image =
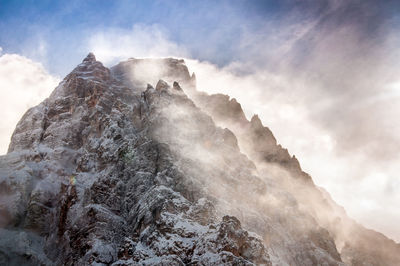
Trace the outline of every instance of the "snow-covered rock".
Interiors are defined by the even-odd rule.
[[[344,265],[343,261],[356,265],[378,261],[382,265],[390,265],[399,261],[395,254],[387,261],[382,250],[375,248],[375,257],[365,256],[368,249],[360,242],[378,240],[394,252],[399,250],[398,245],[382,236],[378,238],[375,232],[370,232],[367,240],[364,229],[347,218],[332,200],[315,187],[310,177],[301,170],[299,162],[277,143],[271,132],[255,117],[248,122],[239,104],[227,96],[203,94],[195,90],[195,76],[190,74],[182,59],[130,59],[108,70],[90,53],[59,85],[43,103],[27,111],[15,129],[7,155],[0,157],[0,227],[0,263],[11,265],[23,264],[32,265]],[[347,237],[342,233],[344,228],[357,232],[357,239]]]

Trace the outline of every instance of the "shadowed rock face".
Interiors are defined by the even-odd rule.
[[[301,171],[298,161],[278,145],[271,132],[255,117],[248,122],[238,103],[226,96],[210,96],[196,92],[194,75],[190,76],[182,59],[130,59],[108,70],[90,53],[60,84],[43,103],[27,111],[15,129],[7,155],[0,157],[0,264],[13,265],[238,265],[342,265],[342,257],[356,265],[372,260],[365,255],[363,232],[358,240],[347,241],[341,257],[334,242],[345,239],[332,221],[338,216],[330,214],[332,218],[322,220],[338,207],[317,190],[308,175]],[[275,164],[291,174],[289,178],[277,178],[271,173]],[[314,192],[317,203],[304,196]],[[299,184],[288,186],[290,179],[300,180]],[[327,211],[318,216],[320,204]],[[356,226],[349,222],[341,222],[341,226]],[[157,85],[148,85],[142,78],[158,79],[146,81]],[[390,265],[383,260],[388,257],[382,256],[382,265]],[[381,243],[386,244],[387,239],[382,236]],[[304,194],[294,192],[300,188]]]

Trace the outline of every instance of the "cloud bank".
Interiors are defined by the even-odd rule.
[[[0,104],[3,109],[2,118],[0,122],[0,154],[6,154],[11,136],[15,126],[27,109],[36,105],[45,99],[58,84],[59,78],[49,75],[41,64],[33,61],[23,56],[15,54],[0,54],[0,95],[1,93]]]

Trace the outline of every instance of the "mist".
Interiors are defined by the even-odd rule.
[[[242,105],[248,117],[255,113],[259,114],[265,124],[272,130],[278,141],[299,159],[304,170],[311,174],[316,183],[328,190],[336,201],[343,205],[351,216],[369,227],[379,230],[399,241],[400,231],[396,225],[400,220],[400,210],[396,205],[400,198],[396,192],[399,188],[398,174],[399,126],[396,120],[400,112],[398,92],[399,62],[398,40],[395,30],[381,21],[390,20],[379,13],[383,10],[379,8],[371,14],[368,2],[356,14],[358,20],[353,18],[352,5],[339,5],[322,17],[308,22],[301,33],[290,40],[282,40],[281,44],[285,51],[274,56],[269,53],[258,53],[256,58],[245,56],[245,62],[234,62],[222,68],[211,63],[187,60],[190,70],[196,72],[199,89],[212,93],[222,92],[236,98]],[[374,32],[367,32],[363,21],[368,19],[381,20]],[[258,43],[258,47],[268,46],[269,37],[263,43],[251,38],[246,43]]]
[[[316,184],[326,189],[338,203],[344,206],[349,215],[368,227],[378,230],[399,241],[400,237],[400,207],[398,207],[400,182],[397,177],[399,170],[399,130],[400,60],[397,7],[395,1],[385,1],[385,4],[372,1],[303,1],[299,2],[283,1],[271,12],[268,7],[256,2],[236,8],[226,0],[217,8],[190,3],[190,12],[180,10],[176,4],[166,4],[165,10],[174,10],[173,15],[163,14],[158,22],[147,20],[124,27],[111,21],[107,27],[89,27],[67,45],[59,40],[71,35],[69,31],[56,32],[50,28],[43,32],[41,27],[33,27],[43,33],[29,37],[35,40],[35,47],[29,47],[29,40],[21,44],[21,48],[12,52],[5,48],[1,57],[1,88],[4,110],[10,110],[1,126],[1,150],[5,153],[12,132],[18,120],[28,107],[34,106],[46,97],[65,73],[57,74],[54,70],[79,64],[81,58],[69,56],[76,53],[82,56],[92,50],[98,59],[110,67],[119,61],[132,57],[175,57],[184,58],[191,72],[196,72],[197,89],[209,93],[225,93],[237,99],[241,104],[247,117],[258,114],[265,125],[271,129],[279,143],[298,158],[303,169],[311,175]],[[26,79],[12,78],[12,84],[5,59],[20,62],[13,72]],[[132,10],[120,8],[122,16],[131,16]],[[10,88],[21,88],[22,93],[13,93],[8,93]],[[59,56],[61,49],[66,51],[67,57]],[[215,27],[217,19],[222,19],[224,23]],[[219,17],[222,9],[227,16]],[[203,17],[204,12],[208,12],[207,21]]]
[[[165,33],[160,43],[168,43],[158,54],[151,49],[143,54],[151,57],[155,54],[162,57],[177,56],[184,57],[190,71],[196,73],[198,89],[210,93],[225,93],[237,99],[241,104],[248,118],[258,113],[264,124],[270,128],[279,142],[300,160],[302,168],[312,176],[317,185],[326,188],[335,200],[345,207],[350,216],[367,226],[385,233],[395,239],[400,240],[400,231],[396,225],[400,220],[400,211],[396,203],[400,198],[396,192],[400,185],[397,176],[398,169],[399,129],[396,119],[400,111],[398,101],[399,51],[395,47],[400,43],[395,30],[390,27],[391,17],[381,8],[371,11],[375,4],[368,2],[361,5],[356,14],[352,10],[353,5],[339,2],[323,7],[324,11],[317,16],[299,16],[300,10],[295,10],[283,21],[273,21],[267,32],[280,32],[276,35],[265,35],[261,32],[245,31],[239,49],[232,62],[222,65],[190,58],[190,48],[179,54]],[[104,47],[110,46],[114,38],[105,38],[105,44],[96,40],[90,47],[103,60]],[[134,43],[124,42],[125,47],[135,47],[138,38],[127,31],[121,37]],[[370,31],[368,19],[380,26]],[[146,34],[153,37],[154,29]],[[114,61],[104,56],[107,62]]]
[[[303,179],[302,174],[292,168],[279,163],[268,163],[255,157],[254,144],[262,146],[266,142],[266,146],[261,148],[268,152],[268,147],[272,149],[281,148],[268,145],[270,139],[260,140],[251,135],[251,128],[255,127],[259,130],[268,131],[256,122],[244,122],[237,116],[234,122],[221,117],[217,118],[209,108],[197,108],[183,92],[169,86],[164,81],[158,81],[156,88],[148,87],[143,94],[149,106],[157,106],[146,110],[145,115],[151,117],[151,134],[159,143],[166,143],[173,153],[177,168],[184,173],[185,181],[189,188],[188,198],[192,200],[202,197],[201,202],[213,202],[220,219],[226,214],[238,217],[244,227],[253,232],[256,237],[261,238],[268,247],[271,260],[278,265],[291,264],[291,258],[287,256],[287,243],[292,243],[292,249],[307,248],[307,244],[302,243],[302,237],[310,235],[325,236],[322,227],[328,228],[336,242],[326,243],[334,250],[341,251],[346,243],[351,243],[356,236],[362,238],[363,232],[359,233],[353,229],[354,224],[346,215],[345,211],[334,203],[324,191],[314,187],[311,182]],[[192,95],[195,103],[199,103],[194,88],[186,87],[186,94]],[[221,112],[231,111],[229,107]],[[332,259],[327,255],[326,260]]]

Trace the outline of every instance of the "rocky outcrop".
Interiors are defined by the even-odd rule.
[[[243,152],[249,156],[254,162],[261,163],[276,164],[284,168],[303,181],[312,183],[311,177],[302,170],[298,161],[294,156],[290,156],[288,150],[281,147],[276,140],[269,128],[263,125],[258,115],[254,115],[250,121],[247,120],[240,104],[234,98],[232,99],[227,95],[218,94],[210,95],[201,92],[193,93],[194,102],[207,113],[212,116],[218,125],[231,129],[240,140],[240,146]]]
[[[397,265],[400,261],[400,257],[393,254],[399,254],[399,245],[391,240],[378,233],[364,228],[349,218],[343,209],[334,202],[327,193],[314,185],[310,176],[301,169],[300,164],[296,157],[289,154],[288,150],[281,147],[277,142],[271,131],[264,126],[257,115],[253,116],[250,121],[247,120],[239,103],[227,95],[219,94],[210,95],[196,90],[195,83],[189,83],[186,90],[198,107],[211,116],[218,126],[229,129],[234,135],[241,152],[245,153],[257,166],[258,171],[260,176],[270,176],[295,198],[320,225],[327,229],[334,238],[338,247],[342,251],[344,260],[349,264],[369,263],[373,265]],[[185,72],[180,78],[187,79],[189,72]],[[374,242],[379,242],[381,248],[375,248]],[[191,78],[195,79],[194,72]]]
[[[336,205],[318,193],[309,176],[302,172],[298,161],[279,146],[269,129],[264,127],[257,115],[248,122],[238,102],[222,95],[210,96],[194,91],[195,75],[190,76],[182,59],[130,59],[108,70],[90,53],[59,85],[43,103],[27,111],[15,129],[8,153],[0,159],[0,263],[12,265],[22,264],[29,265],[343,265],[342,258],[354,264],[371,261],[365,256],[365,248],[360,244],[364,239],[346,243],[341,256],[336,242],[342,232],[335,228],[331,218],[323,220]],[[333,205],[318,217],[318,206],[296,191],[300,189],[305,194],[311,192],[324,199],[322,206]],[[274,165],[278,165],[283,169],[277,177]],[[300,182],[290,186],[286,185],[292,179]],[[397,262],[395,255],[390,262]]]
[[[310,176],[301,169],[300,164],[295,156],[290,156],[287,149],[282,148],[277,142],[270,129],[264,126],[256,114],[248,121],[239,103],[227,95],[217,94],[211,95],[196,91],[191,94],[197,105],[214,119],[217,125],[231,129],[238,139],[238,144],[243,152],[256,163],[260,175],[268,175],[273,176],[275,181],[284,187],[285,191],[289,192],[296,200],[320,225],[328,230],[334,239],[343,260],[348,265],[400,265],[400,245],[392,240],[377,232],[365,228],[348,217],[344,209],[336,204],[326,191],[314,185]],[[271,170],[276,173],[271,175]]]
[[[174,88],[161,81],[155,90],[151,86],[144,92],[122,86],[91,53],[82,63],[63,80],[48,99],[38,106],[30,109],[19,123],[13,135],[8,155],[2,157],[0,187],[5,193],[1,197],[2,226],[0,242],[0,261],[9,264],[77,265],[99,264],[130,265],[134,264],[149,265],[159,264],[172,265],[194,264],[213,265],[238,263],[244,265],[256,263],[270,264],[268,253],[261,239],[248,234],[234,217],[221,217],[214,209],[214,204],[197,181],[187,177],[177,164],[178,157],[159,136],[162,126],[170,126],[169,121],[157,120],[162,105],[176,105],[180,102],[187,104],[188,110],[196,108],[175,83]],[[223,141],[224,131],[216,128],[209,117],[203,116],[211,130]],[[10,253],[8,249],[13,246],[19,247]],[[22,241],[22,237],[33,240]]]

